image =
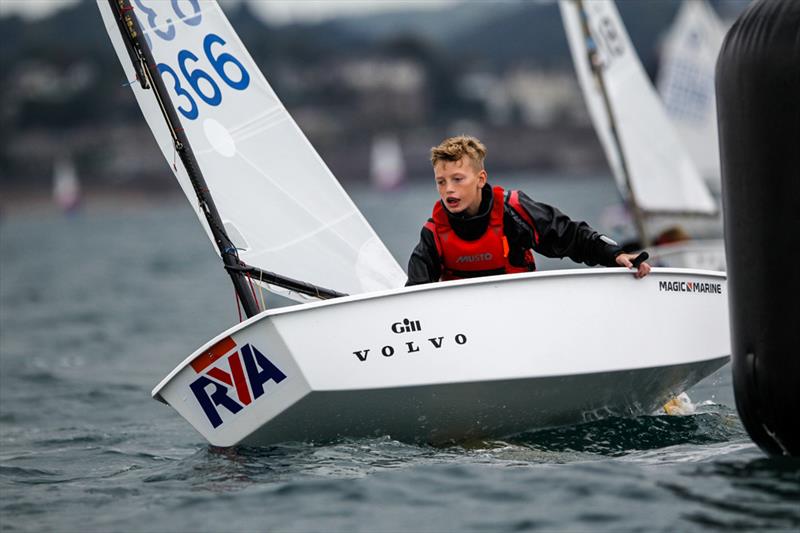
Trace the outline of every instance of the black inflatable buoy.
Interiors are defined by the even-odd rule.
[[[722,174],[722,190],[731,324],[734,392],[739,415],[753,441],[769,454],[800,457],[800,0],[760,0],[753,3],[737,20],[727,34],[717,62],[716,87]]]

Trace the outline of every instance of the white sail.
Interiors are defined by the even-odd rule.
[[[373,141],[370,158],[370,178],[374,187],[381,190],[390,190],[399,187],[405,179],[405,165],[401,145],[396,135],[379,135]]]
[[[351,294],[397,287],[405,282],[405,274],[298,127],[275,94],[215,1],[193,0],[178,2],[132,0],[133,10],[148,43],[229,236],[240,251],[239,256],[247,264],[331,289]],[[152,91],[132,83],[133,92],[164,155],[207,232],[211,236],[188,177],[174,149],[172,139]],[[104,22],[128,79],[133,80],[136,74],[108,1],[97,0]]]
[[[78,208],[81,198],[81,188],[76,169],[71,159],[66,157],[56,159],[54,164],[53,177],[53,200],[60,209],[65,212],[72,212]]]
[[[678,138],[659,97],[644,70],[613,2],[609,0],[592,0],[579,3],[574,0],[560,0],[559,4],[574,63],[589,111],[619,187],[625,197],[647,213],[685,213],[714,214],[717,210],[715,203],[685,148]],[[583,29],[580,6],[582,4],[591,39],[596,47],[604,90],[592,71],[587,50],[587,37]]]
[[[665,41],[662,53],[657,86],[670,118],[699,170],[712,187],[720,189],[720,167],[714,79],[716,60],[725,35],[725,27],[705,0],[684,0]]]

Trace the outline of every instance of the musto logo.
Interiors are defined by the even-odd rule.
[[[216,428],[224,423],[217,408],[222,407],[235,414],[265,393],[265,387],[270,380],[273,386],[284,380],[287,376],[266,357],[251,344],[246,344],[239,350],[231,337],[227,337],[214,345],[207,351],[191,362],[192,367],[200,376],[189,386],[213,427]],[[235,397],[231,395],[235,389]]]
[[[484,261],[491,261],[493,258],[493,254],[489,253],[482,253],[482,254],[459,256],[456,261],[456,263],[472,263]]]

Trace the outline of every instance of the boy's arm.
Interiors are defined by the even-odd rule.
[[[533,248],[539,253],[548,257],[568,257],[574,261],[592,266],[598,264],[611,267],[617,265],[616,256],[622,253],[622,248],[612,240],[594,230],[585,222],[575,222],[556,208],[547,204],[534,201],[520,190],[519,200],[524,209],[528,212],[534,222],[535,228],[539,235],[539,243]]]
[[[406,286],[437,282],[441,276],[441,263],[432,232],[427,228],[423,227],[421,231],[420,240],[414,249],[409,260],[408,267],[408,279]]]

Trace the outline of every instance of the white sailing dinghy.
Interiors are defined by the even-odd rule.
[[[656,243],[658,235],[671,228],[681,228],[673,232],[694,235],[697,239],[653,246],[649,250],[655,265],[725,270],[724,241],[708,234],[721,235],[720,213],[717,204],[670,120],[658,94],[647,76],[612,0],[560,0],[559,5],[578,79],[596,131],[603,147],[616,182],[635,224],[639,241],[644,248]]]
[[[723,365],[730,353],[725,275],[694,270],[657,270],[641,281],[623,269],[586,269],[493,277],[403,288],[403,272],[320,159],[273,92],[216,3],[205,1],[142,3],[135,0],[97,0],[104,22],[126,74],[139,80],[132,88],[156,139],[223,260],[249,319],[216,336],[184,360],[153,391],[153,397],[172,406],[214,446],[259,445],[292,440],[328,440],[343,436],[389,435],[402,440],[436,442],[508,435],[536,427],[575,423],[606,416],[648,413]],[[267,311],[259,309],[255,292],[263,286],[301,300],[321,300]],[[304,280],[298,281],[263,270],[268,266]]]

